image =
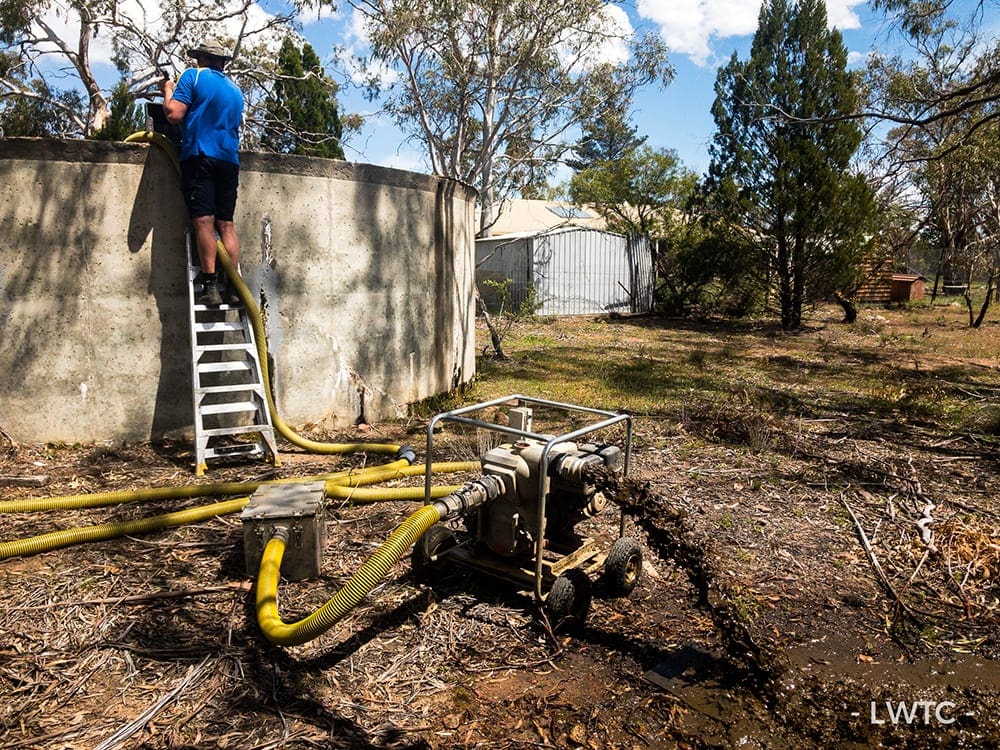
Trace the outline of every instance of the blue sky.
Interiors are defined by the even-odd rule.
[[[726,62],[735,49],[744,59],[757,24],[760,0],[634,0],[625,5],[633,28],[657,30],[671,48],[670,62],[677,69],[674,81],[665,89],[650,87],[640,92],[635,101],[634,121],[651,146],[675,149],[687,166],[701,174],[708,165],[708,142],[715,127],[710,114],[716,69]],[[405,142],[400,132],[386,119],[372,115],[376,107],[361,96],[344,73],[331,69],[332,74],[344,85],[339,96],[342,111],[371,114],[363,130],[349,138],[347,159],[424,172],[425,168],[417,146]],[[873,15],[864,0],[828,0],[828,14],[832,23],[842,30],[852,61],[861,65],[871,48],[890,43],[889,29],[881,15]],[[330,63],[337,57],[334,48],[360,49],[362,44],[357,23],[346,9],[305,24],[303,32],[322,59]]]
[[[635,100],[634,122],[652,147],[675,149],[688,167],[702,174],[708,165],[708,143],[715,128],[710,114],[716,70],[736,51],[745,60],[759,14],[760,0],[627,0],[613,12],[637,31],[653,30],[664,38],[670,49],[670,61],[677,71],[674,81],[663,91],[653,87],[640,91]],[[364,129],[351,135],[345,145],[347,159],[415,171],[428,171],[418,146],[406,142],[398,129],[385,117],[377,114],[378,106],[365,100],[360,89],[351,85],[351,75],[342,63],[352,54],[366,51],[363,29],[347,3],[342,1],[333,11],[328,7],[301,16],[302,32],[328,67],[328,72],[343,85],[339,97],[342,112],[366,115]],[[829,22],[843,32],[852,65],[862,65],[872,48],[884,51],[900,46],[900,39],[881,15],[873,13],[865,0],[827,0]],[[163,22],[153,0],[118,0],[117,11],[154,30]],[[75,39],[78,30],[71,21],[72,15],[58,10],[68,0],[54,0],[44,18],[65,39]],[[288,8],[287,0],[259,0],[248,9],[250,27],[265,28],[273,12]],[[111,86],[115,80],[107,34],[94,38],[90,56],[106,75]],[[955,0],[953,7],[966,16],[978,0]],[[996,9],[1000,0],[985,0],[986,14]],[[995,33],[1000,27],[1000,14],[988,17]],[[218,0],[226,7],[240,0]],[[556,175],[556,182],[569,176],[565,173]]]

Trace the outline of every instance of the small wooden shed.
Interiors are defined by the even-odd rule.
[[[891,300],[896,302],[913,301],[923,300],[925,296],[925,286],[926,278],[920,275],[914,274],[893,274],[891,280]]]

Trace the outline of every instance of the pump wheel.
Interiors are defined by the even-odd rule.
[[[441,573],[446,564],[443,554],[457,545],[457,541],[454,532],[445,526],[435,525],[428,529],[415,543],[411,555],[411,565],[413,577],[420,582],[429,582]]]
[[[570,569],[556,578],[545,602],[547,614],[554,629],[583,626],[590,608],[592,593],[591,581],[586,573],[579,569]]]
[[[617,540],[612,547],[605,561],[602,582],[609,595],[613,597],[627,597],[637,585],[642,569],[642,549],[636,540],[626,537],[622,537]]]

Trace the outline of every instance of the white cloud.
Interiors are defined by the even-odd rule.
[[[299,19],[305,28],[328,20],[335,21],[342,19],[343,15],[339,8],[333,7],[327,4],[318,4],[314,7],[306,7],[300,12]]]
[[[574,43],[574,36],[570,36],[567,44],[561,45],[559,50],[560,58],[564,64],[585,69],[605,63],[618,64],[626,62],[630,56],[628,40],[632,37],[634,30],[627,13],[623,8],[613,5],[605,5],[597,16],[592,21],[593,27],[601,32],[600,42],[592,48],[587,47],[585,55],[574,63],[572,49],[581,45]],[[581,39],[585,31],[579,31]]]
[[[367,20],[364,14],[354,11],[348,18],[342,32],[342,44],[333,50],[338,68],[345,70],[354,85],[365,86],[375,82],[382,87],[392,86],[399,78],[399,73],[381,61],[374,61],[370,58],[371,46]]]
[[[752,34],[757,28],[761,0],[637,0],[636,6],[639,16],[657,24],[664,39],[674,53],[687,55],[698,65],[706,65],[715,51],[714,43],[724,39]],[[852,8],[863,4],[865,0],[827,0],[827,10],[830,25],[842,30],[859,28],[862,22]]]
[[[864,4],[859,0],[827,0],[827,7],[828,19],[830,27],[835,27],[842,31],[861,28],[861,21],[858,15],[853,10],[854,6]]]

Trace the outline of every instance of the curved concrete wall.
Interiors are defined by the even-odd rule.
[[[143,440],[192,430],[192,405],[184,240],[187,221],[174,169],[161,149],[141,144],[0,138],[0,428],[21,441]],[[474,275],[473,190],[450,181],[402,171],[305,157],[244,153],[236,220],[242,243],[241,272],[265,310],[277,405],[288,424],[337,426],[405,414],[407,404],[449,390],[474,376],[473,281]]]

